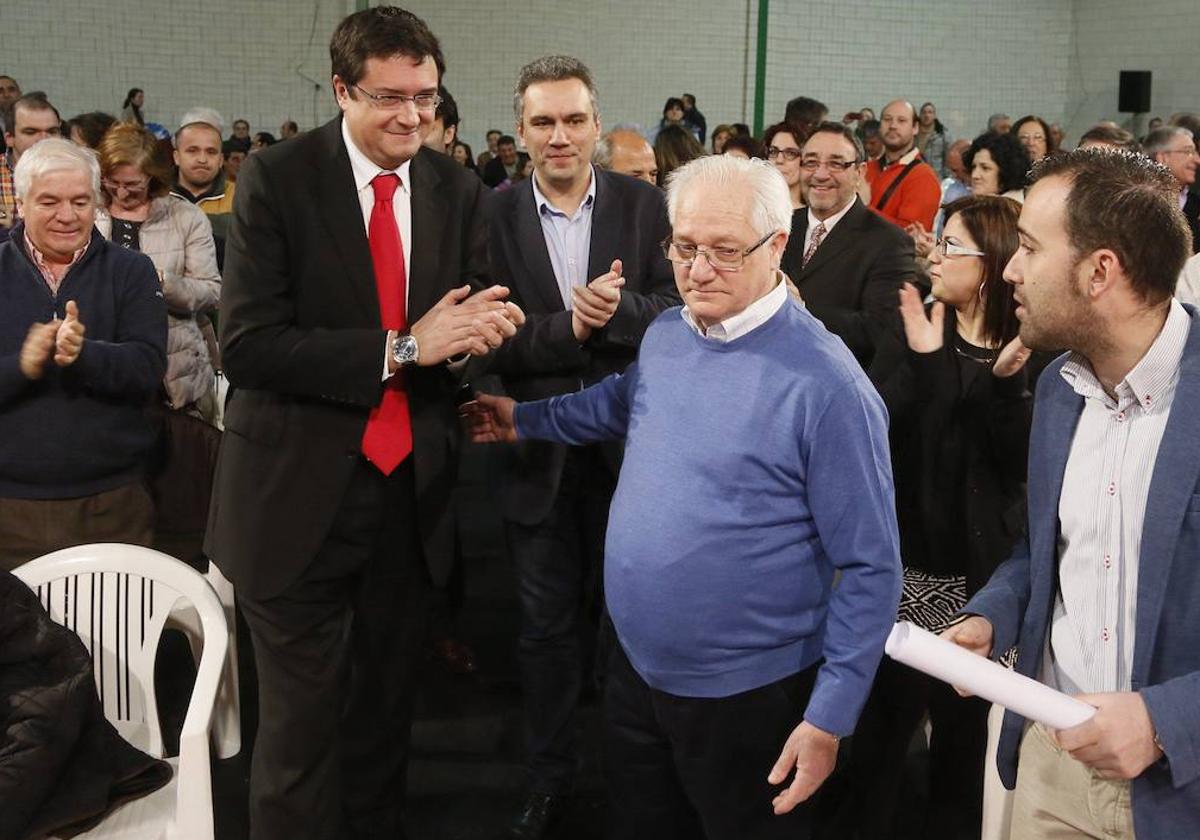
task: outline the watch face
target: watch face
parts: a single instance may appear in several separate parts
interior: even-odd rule
[[[402,365],[414,362],[416,357],[416,340],[410,336],[405,336],[398,339],[395,343],[393,349],[393,355],[394,359],[397,363]]]

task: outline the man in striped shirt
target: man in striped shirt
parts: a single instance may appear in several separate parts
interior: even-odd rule
[[[1047,368],[1039,383],[1030,448],[1028,537],[963,611],[969,617],[943,634],[970,650],[995,657],[1017,645],[1019,671],[1080,698],[1098,709],[1091,721],[1057,733],[1007,713],[998,750],[998,767],[1006,786],[1014,787],[1013,837],[1200,837],[1200,612],[1200,444],[1194,422],[1200,410],[1200,330],[1193,329],[1196,313],[1173,300],[1174,283],[1191,248],[1171,172],[1140,155],[1112,150],[1079,150],[1039,164],[1019,222],[1020,246],[1004,274],[1016,289],[1022,341],[1033,349],[1067,348],[1069,352]]]

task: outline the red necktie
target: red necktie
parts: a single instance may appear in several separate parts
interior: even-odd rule
[[[375,198],[369,224],[368,235],[383,329],[403,332],[406,328],[406,272],[402,244],[393,209],[393,196],[401,181],[395,173],[381,173],[372,180]],[[385,382],[383,400],[371,411],[362,440],[362,452],[384,475],[389,475],[411,453],[413,446],[408,399],[403,380],[403,371],[398,371]]]

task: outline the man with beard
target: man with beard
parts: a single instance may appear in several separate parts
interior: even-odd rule
[[[1058,732],[1007,712],[1000,737],[996,762],[1005,786],[1015,787],[1012,837],[1200,837],[1200,728],[1196,700],[1200,682],[1200,474],[1200,442],[1194,430],[1200,407],[1200,339],[1196,311],[1172,300],[1176,279],[1188,255],[1189,233],[1178,203],[1178,183],[1169,171],[1139,155],[1105,150],[1078,150],[1047,158],[1037,166],[1019,220],[1019,247],[1003,274],[1015,287],[1021,341],[1033,349],[1068,348],[1039,379],[1029,451],[1028,534],[943,636],[978,654],[997,658],[1016,645],[1018,671],[1096,707],[1091,720]]]
[[[910,102],[903,100],[891,101],[883,110],[880,124],[885,153],[880,159],[869,162],[866,171],[866,176],[871,188],[871,209],[905,230],[912,222],[920,222],[925,230],[931,230],[940,200],[940,187],[937,174],[923,159],[915,143],[919,129],[916,110]]]

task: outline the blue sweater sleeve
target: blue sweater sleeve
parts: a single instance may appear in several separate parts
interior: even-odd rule
[[[901,587],[901,565],[888,442],[886,412],[878,395],[864,382],[839,388],[814,425],[805,434],[808,500],[824,554],[842,575],[830,598],[824,642],[824,660],[803,718],[816,727],[839,736],[851,734],[869,693],[888,633],[895,622]]]
[[[122,287],[117,327],[112,341],[93,340],[85,337],[83,347],[74,365],[64,370],[64,376],[75,376],[93,393],[115,396],[151,394],[159,386],[166,371],[167,311],[164,297],[152,264],[148,259],[141,259],[129,272]],[[80,309],[80,319],[87,327],[87,312]]]
[[[517,405],[514,416],[518,437],[522,439],[539,439],[574,445],[578,445],[625,438],[629,420],[629,393],[637,374],[635,362],[622,373],[611,375],[582,391]]]

